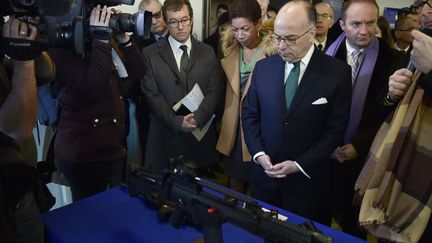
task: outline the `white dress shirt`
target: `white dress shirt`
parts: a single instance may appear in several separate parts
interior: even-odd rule
[[[324,42],[320,42],[316,39],[314,39],[314,44],[318,47],[321,43],[322,49],[323,50],[325,50],[326,47],[327,35],[324,40],[322,41]]]
[[[350,45],[348,41],[346,41],[347,56],[347,60],[346,58],[348,64],[352,67],[353,66],[353,62],[352,53],[357,49],[355,48],[354,47]],[[364,56],[365,55],[361,55],[360,58],[359,63],[362,63]],[[359,50],[361,50],[364,54],[364,48],[360,48]]]
[[[186,44],[187,47],[188,56],[190,56],[191,46],[191,40],[190,35],[186,42],[184,43],[179,42],[176,40],[170,35],[168,38],[169,43],[172,51],[174,55],[177,65],[177,66],[180,71],[180,65],[181,57],[183,54],[183,50],[179,47]]]

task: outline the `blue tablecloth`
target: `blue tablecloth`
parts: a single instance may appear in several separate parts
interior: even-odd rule
[[[177,243],[190,242],[202,237],[202,233],[196,228],[190,225],[184,225],[177,230],[168,223],[158,222],[156,210],[144,202],[144,198],[138,197],[133,198],[129,196],[126,188],[118,187],[66,206],[49,212],[43,215],[43,220],[47,230],[47,236],[50,242],[68,242],[72,243],[77,242],[83,243],[88,242],[100,242],[107,243],[114,242],[118,243],[123,242],[127,243],[140,242],[161,242],[166,243],[173,242]],[[262,239],[229,223],[225,223],[222,227],[224,242],[246,243],[263,242]],[[333,242],[338,243],[347,243],[366,242],[364,241],[317,223],[317,227],[325,234],[333,238]],[[294,223],[303,223],[306,219],[291,213],[285,212],[280,210],[281,214],[288,215],[288,221]],[[262,204],[268,208],[275,208],[268,205]]]

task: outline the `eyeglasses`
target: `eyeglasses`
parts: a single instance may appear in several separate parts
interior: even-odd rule
[[[176,20],[172,20],[167,22],[168,26],[172,28],[177,28],[181,22],[182,26],[189,26],[191,24],[191,20],[189,17],[188,19]]]
[[[413,30],[417,30],[420,28],[411,27],[413,28],[401,29],[396,29],[396,31],[403,31],[406,32],[404,31],[411,32]]]
[[[152,16],[153,18],[158,19],[162,17],[162,13],[160,9],[159,11],[153,13]]]
[[[421,1],[418,1],[410,6],[410,8],[412,11],[413,12],[418,13],[420,9],[421,8],[425,5],[428,5],[430,9],[431,7],[432,9],[432,5],[431,0],[425,0]]]
[[[317,13],[317,19],[319,17],[323,17],[321,18],[329,20],[333,18],[332,15],[324,13],[325,14],[321,14]]]
[[[275,33],[273,34],[274,38],[279,46],[282,41],[286,44],[284,45],[292,46],[296,44],[297,40],[298,40],[305,35],[315,27],[311,27],[305,32],[299,36],[295,37],[296,36],[291,36],[283,37]]]

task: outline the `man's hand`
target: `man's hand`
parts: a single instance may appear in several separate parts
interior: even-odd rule
[[[34,60],[21,61],[13,60],[13,66],[12,87],[5,100],[0,106],[0,131],[14,139],[21,140],[32,138],[32,129],[36,120],[37,107],[36,82],[34,66]],[[12,17],[3,25],[3,29],[2,33],[3,37],[31,40],[35,40],[37,35],[37,28],[13,17]]]
[[[95,7],[94,7],[91,13],[90,18],[90,26],[99,26],[108,27],[111,15],[111,12],[108,10],[106,4],[101,10],[101,6],[99,4]],[[107,40],[98,40],[105,43],[109,43],[109,41]]]
[[[269,176],[275,178],[283,178],[290,174],[291,174],[295,173],[299,171],[299,169],[295,163],[293,162],[295,161],[287,160],[272,166],[274,167],[268,170],[265,170],[265,173]]]
[[[396,70],[394,74],[390,76],[389,81],[389,95],[391,100],[394,101],[398,101],[405,95],[409,88],[412,82],[413,73],[407,69],[405,68],[401,68],[403,69]]]
[[[35,26],[31,25],[28,24],[13,17],[9,17],[11,18],[3,25],[3,29],[2,33],[3,37],[20,39],[35,40],[37,35],[37,30]]]
[[[423,33],[417,30],[412,30],[411,34],[414,38],[413,45],[413,49],[411,53],[411,60],[415,67],[423,73],[427,73],[431,71],[432,69],[432,37],[430,37]]]
[[[340,148],[340,154],[341,158],[345,161],[349,160],[353,160],[353,159],[357,158],[358,155],[356,150],[352,144],[346,144]]]
[[[273,168],[273,163],[272,165],[271,159],[268,155],[264,154],[259,156],[256,159],[257,162],[263,167],[265,171],[270,170]]]
[[[197,128],[197,124],[194,118],[194,114],[192,113],[189,114],[183,117],[183,120],[181,130],[184,132],[190,132]]]

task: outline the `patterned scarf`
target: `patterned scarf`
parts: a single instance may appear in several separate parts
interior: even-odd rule
[[[409,90],[394,112],[382,125],[375,138],[368,155],[365,165],[356,182],[356,189],[362,198],[359,220],[361,225],[376,236],[398,242],[417,242],[425,230],[431,214],[432,168],[432,95],[424,91],[417,83],[420,73],[416,72],[414,80]]]

